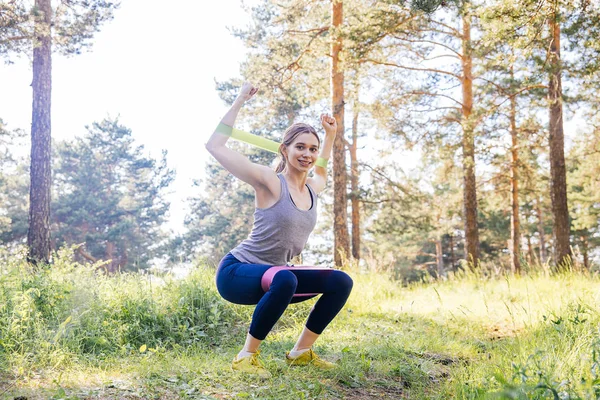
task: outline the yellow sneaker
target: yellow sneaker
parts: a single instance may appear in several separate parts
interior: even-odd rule
[[[253,374],[265,379],[271,377],[271,373],[266,369],[258,359],[259,351],[250,356],[244,357],[240,359],[235,358],[232,363],[232,370],[250,374]]]
[[[309,350],[296,357],[289,357],[289,351],[286,355],[286,361],[288,365],[295,366],[304,366],[311,365],[317,368],[326,370],[335,368],[335,364],[324,360],[314,353],[312,349]]]

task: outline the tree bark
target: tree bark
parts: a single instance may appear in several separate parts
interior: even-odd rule
[[[560,27],[558,19],[558,12],[556,9],[553,16],[549,21],[551,40],[549,54],[549,61],[550,71],[548,96],[549,100],[549,152],[551,179],[551,194],[553,218],[553,230],[556,268],[564,268],[569,264],[571,259],[569,214],[567,200],[566,167],[565,167],[562,99],[561,72],[560,45]]]
[[[588,272],[590,269],[590,263],[589,248],[589,244],[587,231],[585,235],[581,237],[581,248],[582,246],[581,252],[583,255],[583,265]]]
[[[453,272],[454,271],[455,272],[456,271],[455,264],[454,243],[453,236],[451,233],[449,236],[450,257],[450,264]]]
[[[437,275],[437,279],[441,279],[441,278],[444,274],[444,265],[443,256],[442,237],[438,236],[436,239],[435,243],[436,247],[436,255]]]
[[[521,265],[520,260],[521,256],[520,245],[520,229],[519,206],[519,184],[518,165],[519,161],[518,148],[518,137],[516,121],[516,98],[513,94],[510,99],[510,120],[511,142],[511,175],[510,179],[511,185],[511,242],[512,246],[511,263],[512,270],[517,274],[521,274]],[[511,65],[511,76],[513,74]]]
[[[584,268],[588,271],[590,270],[589,255],[589,247],[588,234],[586,230],[580,237],[581,243],[581,251],[583,258]]]
[[[534,253],[531,241],[531,236],[529,235],[527,235],[527,243],[529,260],[530,264],[533,264],[535,260],[534,259]]]
[[[358,129],[359,105],[357,92],[357,98],[353,107],[352,136],[352,142],[350,147],[351,167],[351,212],[352,246],[352,255],[355,260],[360,260],[360,215],[359,176],[357,152]]]
[[[114,243],[109,241],[106,242],[105,259],[110,262],[109,263],[106,268],[108,273],[114,273],[118,270],[119,264],[118,260],[116,260],[115,253],[116,247]]]
[[[51,88],[52,84],[51,73],[52,69],[51,54],[52,49],[51,32],[52,9],[50,0],[35,0],[35,7],[41,14],[35,18],[34,28],[35,32],[35,38],[33,51],[32,112],[31,141],[30,192],[29,225],[27,241],[28,247],[28,258],[33,263],[48,263],[50,259],[51,242],[50,233],[51,168]]]
[[[334,206],[334,259],[336,266],[342,267],[344,258],[350,256],[350,245],[347,221],[347,178],[344,136],[345,129],[344,122],[344,73],[341,65],[342,38],[339,32],[343,21],[343,0],[332,0],[332,31],[333,35],[331,46],[331,96],[333,117],[337,120],[338,129],[333,148]]]
[[[127,267],[128,261],[129,259],[127,249],[122,249],[122,254],[121,254],[118,266],[119,269],[123,269]]]
[[[540,203],[542,202],[537,197],[537,205],[536,209],[538,220],[538,231],[540,239],[539,250],[540,257],[540,261],[542,264],[546,262],[547,258],[547,254],[545,240],[544,223],[543,218],[543,214]]]
[[[463,71],[462,82],[462,92],[463,96],[462,109],[463,141],[462,145],[463,157],[464,189],[463,187],[464,205],[465,247],[465,260],[474,268],[478,268],[479,248],[479,239],[478,234],[475,162],[474,125],[472,120],[473,98],[472,60],[471,41],[471,18],[467,13],[463,17],[463,30],[462,45],[463,49],[462,60],[462,67]]]

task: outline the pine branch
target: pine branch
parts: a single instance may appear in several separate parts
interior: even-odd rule
[[[391,32],[395,31],[397,28],[414,19],[415,19],[415,15],[410,15],[406,18],[400,21],[390,29],[387,31]],[[371,45],[378,43],[389,35],[385,34],[386,33],[379,35],[379,37],[371,42]],[[398,40],[403,40],[393,35],[390,37],[394,37],[400,39]]]
[[[440,55],[430,58],[423,58],[423,61],[431,61],[443,58],[451,58],[455,59],[460,58],[450,54],[446,54],[444,55]]]
[[[459,101],[452,97],[444,94],[436,93],[421,91],[411,91],[413,92],[408,92],[408,94],[422,95],[426,96],[437,97],[443,97],[448,99],[456,103],[461,107],[464,105]],[[453,107],[449,107],[453,109],[455,108]]]
[[[409,43],[428,43],[445,48],[453,53],[460,59],[462,59],[462,54],[453,49],[449,46],[442,43],[431,40],[421,39],[418,40],[404,39],[398,36],[392,36],[396,39]]]
[[[327,26],[325,27],[323,27],[306,30],[288,30],[284,31],[284,33],[295,34],[306,34],[314,32],[316,32],[319,34],[329,30],[329,27]]]
[[[461,111],[461,108],[457,107],[448,106],[446,107],[437,107],[426,109],[419,110],[417,109],[408,110],[415,113],[430,113],[436,111],[446,110]]]
[[[280,68],[276,70],[278,72],[283,71],[280,82],[282,84],[292,79],[294,75],[297,70],[301,69],[300,62],[306,53],[307,54],[310,49],[310,47],[314,40],[325,32],[328,31],[329,27],[322,27],[315,30],[316,32],[309,41],[306,45],[303,50],[294,61],[293,61],[284,68]],[[290,71],[288,70],[293,70],[289,78],[284,80],[283,79],[286,71]]]
[[[516,92],[511,95],[508,92],[509,88],[504,87],[497,83],[488,79],[481,77],[475,77],[474,80],[482,80],[485,82],[490,84],[503,94],[507,96],[515,96],[525,91],[536,89],[546,89],[549,87],[544,84],[540,84],[530,85],[522,88]]]
[[[507,89],[483,78],[476,78],[481,79],[486,81],[492,84],[498,88],[498,90],[502,91],[503,95],[508,96],[498,104],[495,104],[495,100],[501,96],[497,96],[490,102],[494,103],[488,111],[488,112],[482,114],[476,121],[477,126],[484,118],[493,113],[505,103],[513,97],[515,97],[524,92],[530,90],[541,88],[547,88],[547,85],[540,84],[532,85],[523,88],[512,94],[507,94],[506,91]]]
[[[89,261],[93,262],[94,263],[98,262],[99,259],[94,257],[90,254],[86,252],[83,250],[83,246],[79,246],[77,249],[77,252],[83,257]]]
[[[429,22],[433,24],[436,24],[449,30],[449,31],[450,32],[441,30],[433,29],[429,30],[431,31],[457,37],[461,38],[462,36],[462,32],[455,28],[446,24],[436,20],[430,19]]]
[[[16,41],[25,40],[29,40],[32,38],[28,36],[13,36],[15,37],[11,37],[3,38],[4,39],[0,40],[0,43],[8,43]]]
[[[362,166],[366,167],[384,179],[393,187],[398,189],[403,193],[409,197],[413,199],[417,198],[408,191],[405,187],[394,181],[378,169],[372,167],[368,164],[364,163],[361,163]]]
[[[391,202],[396,202],[396,200],[394,199],[385,199],[376,201],[374,200],[370,200],[360,199],[361,204],[362,203],[371,204],[379,204]]]
[[[377,65],[381,65],[390,66],[402,69],[416,71],[436,73],[451,76],[459,80],[462,80],[462,77],[454,73],[447,71],[431,68],[407,67],[409,66],[400,65],[395,63],[376,60],[369,58],[363,58],[365,59],[359,60],[359,64],[360,63],[370,62]]]

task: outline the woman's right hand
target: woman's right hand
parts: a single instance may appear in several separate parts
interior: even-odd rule
[[[253,86],[250,82],[245,82],[242,86],[238,95],[238,99],[239,99],[245,102],[249,100],[253,95],[257,93],[258,89],[258,88]]]

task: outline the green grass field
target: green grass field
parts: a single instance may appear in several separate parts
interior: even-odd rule
[[[404,287],[385,276],[362,271],[350,271],[356,284],[348,305],[317,342],[315,350],[324,358],[339,364],[332,372],[285,365],[284,355],[292,346],[315,299],[291,307],[261,347],[261,357],[273,376],[269,381],[237,374],[230,370],[231,360],[241,347],[253,308],[223,302],[214,289],[212,269],[199,266],[184,280],[150,280],[147,275],[125,274],[108,277],[71,262],[66,251],[51,269],[32,274],[19,259],[8,260],[0,268],[0,397],[10,399],[317,399],[547,399],[588,399],[600,397],[599,278],[577,273],[548,276],[537,274],[521,277],[508,276],[491,279],[472,275]]]

